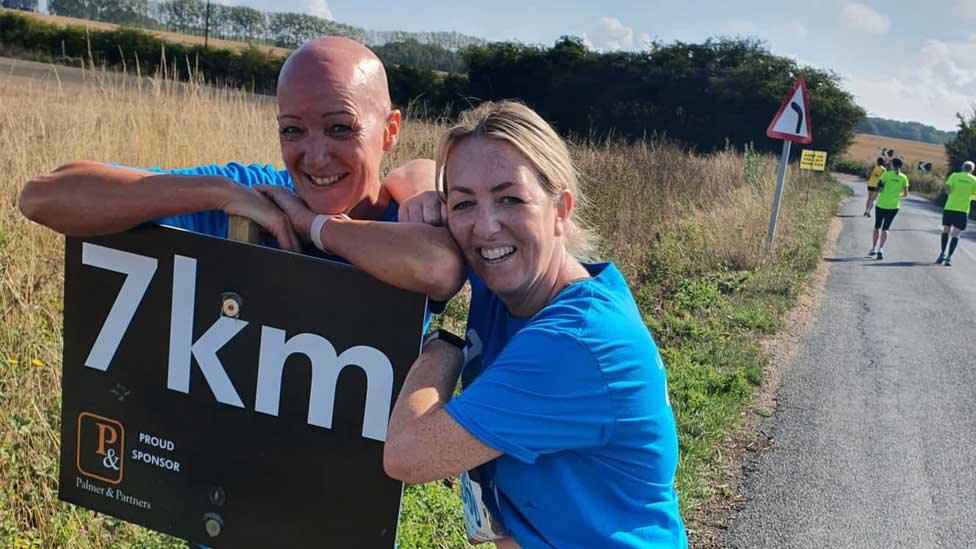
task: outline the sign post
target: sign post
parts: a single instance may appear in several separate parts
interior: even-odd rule
[[[427,298],[388,286],[349,265],[163,227],[146,227],[111,236],[66,240],[60,499],[213,548],[348,547],[386,549],[394,546],[403,483],[384,475],[382,453],[390,411],[410,366],[419,353]]]
[[[808,144],[812,141],[812,129],[810,121],[808,96],[805,85],[805,80],[801,77],[796,83],[767,128],[767,136],[784,141],[777,173],[777,179],[769,224],[767,242],[770,246],[773,243],[789,157],[792,142]]]

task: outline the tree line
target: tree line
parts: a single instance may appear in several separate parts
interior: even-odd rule
[[[747,39],[717,39],[698,44],[652,44],[651,50],[638,53],[600,53],[587,49],[579,39],[566,36],[551,47],[501,43],[467,47],[461,52],[467,73],[439,73],[426,68],[385,62],[394,103],[401,107],[412,106],[419,115],[450,116],[482,100],[516,98],[536,109],[562,133],[596,137],[613,136],[632,140],[655,135],[672,139],[705,152],[732,146],[740,149],[752,144],[756,149],[778,152],[781,143],[765,137],[765,128],[798,77],[804,76],[809,90],[814,142],[810,147],[837,155],[853,141],[856,126],[865,113],[842,87],[836,73],[797,65],[792,59],[772,55],[761,42]],[[88,57],[89,47],[96,62],[133,68],[137,58],[145,75],[164,63],[176,69],[169,74],[186,79],[194,66],[211,81],[245,87],[258,93],[273,93],[282,58],[252,47],[239,52],[222,49],[163,43],[156,37],[138,30],[86,31],[79,27],[60,27],[8,12],[0,14],[0,43],[59,56],[63,43],[69,56]]]
[[[946,153],[949,159],[949,167],[950,171],[961,171],[964,161],[976,161],[976,109],[971,113],[965,115],[957,113],[958,125],[958,129],[954,138],[945,144]]]
[[[778,151],[782,143],[766,138],[765,129],[798,77],[805,77],[809,93],[814,141],[809,147],[835,154],[846,149],[855,137],[855,126],[866,113],[840,85],[840,77],[833,72],[799,66],[794,60],[771,54],[762,42],[751,39],[713,39],[700,44],[677,42],[667,44],[653,43],[647,52],[600,53],[588,50],[578,38],[565,37],[550,48],[498,43],[464,50],[469,70],[468,96],[484,99],[516,97],[533,106],[563,132],[638,138],[651,135],[666,136],[706,152],[730,146],[743,149],[748,143],[761,150]]]
[[[288,12],[266,12],[244,6],[230,6],[198,0],[49,0],[48,9],[53,14],[149,29],[212,37],[293,49],[311,37],[324,35],[345,36],[374,47],[395,42],[401,44],[389,52],[395,63],[408,62],[413,65],[442,71],[455,72],[463,69],[463,63],[456,50],[471,45],[483,44],[483,40],[453,32],[411,33],[400,31],[372,31],[307,14]],[[24,2],[29,0],[1,0],[5,2]]]
[[[943,144],[955,138],[955,132],[941,131],[934,127],[917,122],[906,122],[875,117],[866,117],[857,127],[857,132],[873,135],[917,141],[935,144]]]

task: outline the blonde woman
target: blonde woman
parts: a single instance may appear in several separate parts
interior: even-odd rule
[[[464,255],[473,289],[465,341],[439,330],[430,335],[406,380],[391,416],[383,461],[389,475],[415,484],[461,475],[467,533],[473,542],[493,540],[500,547],[687,547],[673,483],[678,454],[674,420],[668,399],[664,366],[624,279],[612,263],[582,263],[595,242],[578,218],[577,207],[581,201],[576,174],[566,145],[546,122],[526,106],[512,102],[486,103],[467,113],[440,141],[437,174],[445,206],[446,225]],[[458,397],[451,396],[460,375],[463,389]]]
[[[864,217],[871,217],[870,211],[873,206],[878,194],[878,183],[883,174],[886,172],[886,162],[884,158],[879,157],[867,180],[867,194],[866,207],[864,213]]]

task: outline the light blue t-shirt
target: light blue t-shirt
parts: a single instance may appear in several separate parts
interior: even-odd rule
[[[294,189],[293,185],[286,170],[277,170],[271,165],[251,164],[246,166],[237,162],[231,162],[225,165],[213,164],[194,167],[166,170],[158,168],[148,168],[148,172],[164,174],[222,176],[242,185],[249,187],[256,185],[279,185]],[[225,212],[218,210],[211,210],[167,217],[156,220],[156,224],[180,228],[199,233],[226,238],[228,231],[228,218]],[[344,258],[324,253],[312,245],[304,245],[302,254],[349,263]],[[377,221],[396,222],[399,205],[391,199],[389,206]],[[272,238],[266,245],[278,247]]]
[[[484,503],[522,547],[639,548],[688,546],[673,485],[678,453],[675,425],[667,394],[665,370],[656,346],[646,328],[623,277],[611,263],[586,265],[592,277],[567,286],[531,319],[512,317],[502,301],[471,275],[472,295],[468,321],[466,361],[462,375],[463,391],[444,408],[469,433],[504,454],[478,468]]]

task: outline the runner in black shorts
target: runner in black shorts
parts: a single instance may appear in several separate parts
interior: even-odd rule
[[[876,206],[875,230],[881,229],[885,231],[889,230],[892,223],[899,210],[900,209],[889,209],[878,207]]]
[[[967,218],[971,208],[971,202],[976,192],[976,179],[973,175],[974,163],[970,161],[965,161],[962,166],[962,171],[954,173],[947,179],[946,184],[947,198],[942,219],[943,231],[941,238],[941,251],[936,263],[951,267],[951,258],[958,244],[960,234],[967,226]],[[946,255],[947,243],[949,251]]]
[[[957,228],[960,232],[966,230],[968,222],[968,217],[965,212],[962,212],[945,210],[942,219],[942,225],[945,227],[952,227]]]
[[[875,228],[873,234],[872,248],[868,255],[875,255],[878,260],[884,259],[883,249],[888,237],[888,231],[899,208],[901,198],[908,195],[909,179],[901,170],[903,163],[901,159],[895,157],[892,161],[892,170],[886,172],[882,175],[878,185],[880,191],[876,200],[875,211],[876,211]]]

